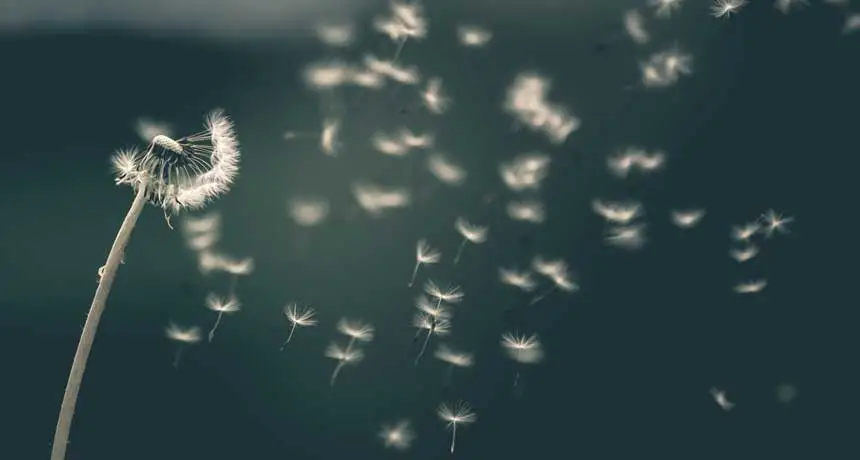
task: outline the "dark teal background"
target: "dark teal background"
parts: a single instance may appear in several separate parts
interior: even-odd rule
[[[147,37],[116,32],[8,34],[0,38],[3,158],[0,179],[0,343],[3,357],[0,459],[46,459],[68,370],[103,261],[133,195],[113,185],[108,160],[113,149],[138,143],[132,124],[139,115],[170,121],[180,133],[196,132],[207,109],[223,107],[235,120],[244,155],[241,176],[230,194],[209,207],[224,213],[223,250],[256,259],[256,272],[238,285],[245,310],[225,319],[214,342],[189,349],[179,369],[170,367],[174,347],[162,332],[168,321],[209,327],[215,316],[202,305],[207,291],[227,289],[226,277],[200,275],[179,234],[166,228],[160,211],[148,206],[137,225],[98,333],[74,420],[68,460],[443,458],[450,438],[433,411],[442,400],[465,398],[477,409],[478,422],[458,432],[458,458],[662,458],[666,459],[789,458],[826,458],[833,444],[819,441],[823,428],[810,428],[812,406],[823,390],[809,376],[820,363],[821,293],[827,286],[823,254],[810,243],[815,218],[824,214],[822,166],[856,152],[856,111],[860,35],[841,36],[842,13],[819,5],[786,17],[759,1],[728,22],[709,18],[705,4],[691,1],[669,22],[651,21],[656,45],[638,49],[620,34],[621,2],[554,15],[497,14],[485,23],[496,35],[487,49],[465,50],[455,45],[454,26],[481,16],[480,9],[429,4],[430,37],[406,45],[401,59],[443,79],[455,103],[443,118],[424,115],[411,90],[340,93],[347,108],[343,151],[336,160],[322,155],[312,142],[282,142],[282,131],[319,129],[318,98],[299,81],[303,65],[331,54],[312,40],[228,41]],[[416,240],[424,236],[451,257],[459,241],[451,225],[458,214],[491,225],[489,243],[467,248],[459,267],[444,263],[422,273],[462,285],[467,297],[456,310],[452,345],[477,353],[477,363],[444,389],[444,366],[430,358],[414,369],[409,324],[416,290],[406,289]],[[568,104],[584,123],[565,145],[553,148],[537,135],[511,132],[511,119],[500,111],[506,86],[523,69],[538,69],[553,78],[552,99]],[[497,163],[534,148],[552,154],[551,172],[542,192],[550,216],[545,226],[520,225],[505,218]],[[516,316],[502,313],[528,301],[497,282],[498,265],[525,265],[535,253],[568,259],[583,290],[572,296],[554,296]],[[403,127],[437,132],[439,147],[469,169],[469,181],[461,189],[444,188],[426,172],[421,154],[397,160],[372,152],[366,139],[375,131]],[[640,252],[628,253],[602,245],[602,223],[589,208],[593,197],[641,199],[646,207],[650,241]],[[761,256],[741,266],[728,258],[730,226],[751,220],[770,207],[797,217],[789,235],[764,242]],[[340,316],[363,318],[378,328],[362,364],[344,370],[333,390],[327,384],[334,363],[322,354]],[[622,89],[639,80],[637,60],[676,41],[694,56],[694,75],[665,90]],[[645,180],[618,181],[606,172],[605,155],[628,143],[666,149],[668,168]],[[417,203],[375,220],[358,211],[348,186],[359,179],[412,187]],[[514,369],[499,350],[498,335],[512,328],[540,333],[547,351],[546,362],[523,373],[521,397],[510,390]],[[321,228],[299,228],[287,218],[286,199],[305,194],[329,197],[333,214]],[[385,451],[376,436],[380,423],[411,417],[419,438],[405,455]],[[318,309],[321,327],[299,330],[286,352],[277,351],[288,330],[280,309],[293,300]],[[701,205],[709,212],[699,228],[685,233],[667,223],[670,209]],[[356,60],[367,50],[386,57],[394,47],[368,32],[357,47],[341,55]],[[760,295],[744,297],[731,293],[733,283],[761,276],[771,283]],[[785,381],[796,385],[801,395],[791,406],[777,404],[774,388]],[[707,393],[713,385],[725,389],[738,408],[723,413]]]

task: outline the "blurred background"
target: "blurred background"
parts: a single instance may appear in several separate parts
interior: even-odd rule
[[[243,151],[242,172],[232,191],[207,208],[223,215],[221,251],[255,260],[255,271],[237,284],[243,311],[225,318],[213,342],[189,346],[178,369],[171,366],[176,344],[164,338],[168,321],[210,329],[216,315],[204,307],[205,294],[229,289],[226,274],[202,275],[180,232],[168,229],[160,210],[147,206],[135,230],[97,335],[73,424],[67,459],[226,459],[443,458],[451,436],[434,413],[440,402],[464,398],[477,410],[478,422],[459,431],[456,456],[468,458],[562,457],[599,459],[651,455],[667,458],[746,458],[829,453],[821,437],[840,433],[807,426],[825,388],[809,377],[825,369],[819,353],[828,316],[816,307],[829,284],[822,270],[829,255],[811,244],[814,223],[830,212],[824,168],[854,150],[860,34],[842,33],[854,5],[819,2],[784,15],[769,1],[754,1],[729,20],[711,18],[707,1],[687,1],[668,18],[658,18],[647,1],[426,0],[428,36],[405,44],[398,60],[442,79],[452,107],[440,117],[422,108],[417,87],[392,85],[378,91],[349,88],[335,94],[343,109],[342,149],[335,158],[321,152],[314,137],[284,140],[284,131],[318,132],[326,115],[321,96],[301,79],[307,65],[332,57],[358,63],[367,52],[390,59],[397,46],[369,25],[389,8],[384,0],[96,1],[1,0],[0,9],[1,96],[4,169],[0,169],[0,349],[3,356],[0,459],[47,459],[68,371],[104,259],[134,195],[113,183],[109,160],[114,149],[144,144],[134,129],[140,116],[166,122],[179,134],[199,131],[206,111],[222,107],[234,120]],[[416,368],[410,323],[419,286],[427,278],[463,286],[465,302],[455,307],[454,332],[445,342],[476,354],[476,364],[446,383],[444,365],[430,355]],[[502,110],[506,90],[519,71],[538,71],[552,79],[551,99],[569,107],[583,123],[561,146],[520,128]],[[530,150],[551,154],[550,173],[540,192],[548,217],[540,226],[508,219],[498,164]],[[497,281],[499,266],[527,266],[534,255],[566,259],[582,289],[525,308],[529,298]],[[469,171],[464,185],[449,188],[427,172],[425,152],[394,159],[374,151],[369,140],[376,131],[402,128],[435,133],[436,146]],[[604,223],[590,208],[594,198],[640,200],[646,209],[648,244],[631,252],[604,244]],[[343,370],[334,389],[327,382],[335,363],[322,354],[342,316],[366,320],[378,329],[362,363]],[[731,227],[757,219],[768,207],[795,217],[788,233],[763,242],[761,255],[741,265],[728,257]],[[676,45],[693,56],[693,73],[669,88],[642,88],[639,63],[653,53]],[[606,168],[607,156],[629,144],[667,152],[666,168],[645,178],[617,179]],[[349,189],[357,180],[409,188],[412,205],[373,218],[359,208]],[[516,368],[499,347],[499,336],[510,329],[541,335],[547,360],[525,370],[516,389],[511,387]],[[382,423],[411,418],[418,437],[407,452],[386,451],[377,434]],[[299,330],[287,350],[277,351],[290,329],[281,309],[293,300],[316,308],[321,325]],[[452,227],[458,215],[490,226],[489,242],[467,247],[459,265],[450,264],[461,238]],[[299,226],[288,214],[288,201],[308,197],[327,200],[330,213],[317,227]],[[443,251],[444,261],[421,272],[416,288],[406,288],[420,237]],[[314,28],[321,23],[353,24],[357,38],[347,47],[328,47],[317,39]],[[624,32],[622,15],[635,7],[642,13],[653,40],[638,46]],[[465,48],[455,33],[461,24],[478,24],[494,34],[485,48]],[[670,210],[700,206],[708,211],[700,226],[684,231],[669,223]],[[756,295],[735,295],[733,284],[766,277],[769,287]],[[723,389],[736,408],[724,412],[708,392]]]

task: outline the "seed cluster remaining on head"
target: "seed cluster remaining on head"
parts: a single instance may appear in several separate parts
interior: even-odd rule
[[[223,112],[215,110],[207,116],[205,130],[196,134],[176,139],[160,134],[154,137],[145,151],[134,149],[120,151],[113,157],[116,184],[128,184],[134,187],[145,187],[150,202],[173,213],[188,208],[193,209],[200,208],[210,200],[226,192],[234,180],[238,172],[240,153],[232,122]]]

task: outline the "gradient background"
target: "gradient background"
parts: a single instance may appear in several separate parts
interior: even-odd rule
[[[224,213],[222,250],[256,259],[256,272],[238,285],[245,310],[225,319],[214,342],[190,348],[178,370],[170,367],[174,345],[163,337],[169,320],[209,328],[215,316],[202,305],[207,291],[227,289],[227,277],[200,275],[178,232],[167,229],[159,210],[148,207],[138,223],[99,329],[74,420],[68,459],[225,459],[444,458],[450,437],[433,411],[442,400],[466,398],[478,412],[478,422],[458,432],[458,458],[777,458],[842,457],[822,436],[837,436],[812,415],[825,387],[810,376],[826,368],[821,357],[825,255],[809,243],[815,217],[824,215],[820,169],[854,150],[860,35],[840,36],[844,13],[820,4],[785,17],[766,2],[755,2],[729,22],[711,19],[705,2],[689,2],[669,21],[649,20],[654,43],[639,49],[622,36],[620,13],[643,2],[426,2],[431,34],[424,42],[408,42],[401,59],[443,79],[455,104],[444,117],[430,117],[417,107],[413,90],[340,93],[348,111],[339,158],[325,157],[312,142],[283,142],[282,131],[319,129],[318,98],[300,82],[301,67],[324,56],[358,59],[367,50],[387,57],[395,47],[369,31],[368,20],[383,7],[373,2],[248,2],[246,9],[215,1],[207,11],[177,0],[172,11],[122,1],[103,11],[84,2],[3,2],[2,116],[4,168],[0,169],[0,351],[3,357],[0,459],[47,459],[68,370],[103,261],[133,195],[113,185],[108,160],[113,149],[138,143],[132,124],[139,115],[172,122],[179,133],[196,132],[207,109],[222,107],[235,119],[244,154],[241,176],[231,193],[208,208]],[[406,289],[416,240],[423,236],[452,256],[459,241],[451,225],[459,214],[492,226],[488,244],[468,247],[459,266],[442,263],[424,274],[463,285],[467,298],[456,310],[452,346],[476,352],[477,363],[444,389],[444,366],[429,356],[417,370],[412,365],[410,321],[415,290]],[[552,98],[570,106],[584,124],[562,147],[552,147],[538,135],[511,132],[511,119],[500,111],[505,89],[519,70],[538,69],[553,78]],[[504,217],[504,196],[495,165],[531,149],[552,153],[553,167],[541,193],[549,210],[546,226],[522,225]],[[525,265],[535,253],[569,260],[583,289],[573,296],[555,296],[515,316],[503,312],[528,300],[497,282],[498,265]],[[445,188],[426,172],[422,154],[394,160],[373,152],[366,141],[374,130],[435,130],[440,147],[469,169],[469,181],[461,188]],[[615,250],[601,244],[603,224],[589,208],[593,197],[641,199],[648,215],[650,243],[638,253]],[[790,235],[764,243],[761,256],[741,266],[728,258],[730,226],[752,220],[770,206],[798,218]],[[334,363],[321,355],[340,316],[369,320],[378,330],[362,364],[344,369],[333,391],[327,384]],[[664,91],[623,90],[639,80],[637,60],[676,42],[693,54],[695,75]],[[618,181],[605,170],[605,155],[629,143],[668,151],[668,169],[645,180]],[[374,220],[357,210],[348,185],[358,179],[411,187],[415,205]],[[546,362],[523,373],[521,396],[510,390],[514,369],[498,347],[499,334],[513,328],[540,333],[547,351]],[[327,50],[310,38],[307,27],[319,19],[343,16],[359,20],[363,39],[350,50]],[[285,212],[288,198],[306,195],[330,198],[333,212],[325,225],[311,229],[296,227]],[[288,330],[280,309],[291,300],[311,304],[319,311],[320,327],[300,330],[285,353],[277,351]],[[380,423],[411,417],[419,437],[403,455],[384,450],[376,436]],[[462,21],[483,24],[496,34],[488,49],[459,48],[453,29]],[[670,209],[702,205],[709,213],[699,228],[685,233],[667,223]],[[729,286],[761,275],[771,282],[761,295],[738,297]],[[797,385],[801,397],[788,406],[776,402],[775,387],[783,381]],[[738,408],[723,413],[707,392],[714,385],[725,389]]]

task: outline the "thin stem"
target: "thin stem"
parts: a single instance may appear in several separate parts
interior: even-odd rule
[[[351,337],[350,340],[346,349],[346,353],[348,354],[351,350],[356,340],[356,338],[355,337]]]
[[[174,368],[178,368],[184,347],[180,344],[177,348],[172,365]]]
[[[513,383],[513,387],[517,387],[518,383],[520,379],[520,373],[518,370],[515,374],[515,378]]]
[[[419,270],[421,263],[420,261],[416,261],[409,284],[407,285],[410,287],[414,286],[415,279]]]
[[[101,316],[105,308],[107,299],[127,245],[137,220],[146,202],[146,183],[141,183],[138,187],[137,193],[124,219],[109,253],[82,332],[70,372],[62,402],[52,446],[51,460],[64,460],[66,452],[72,419],[74,415],[76,404],[87,363]]]
[[[457,265],[460,259],[464,249],[468,240],[464,237],[463,240],[460,245],[455,257],[454,261],[454,265]]]
[[[219,311],[216,321],[213,327],[210,331],[208,335],[208,341],[211,343],[214,338],[215,334],[216,331],[219,326],[223,316],[224,311]]]
[[[340,360],[333,372],[330,379],[330,387],[333,387],[340,371],[345,364],[345,360]]]
[[[235,294],[237,287],[239,275],[237,274],[233,274],[231,280],[229,292],[229,296],[231,299],[235,297]]]
[[[280,351],[283,351],[290,341],[296,328],[296,323],[293,323],[289,333],[288,337],[285,342],[281,345]]]
[[[408,39],[408,36],[404,36],[400,41],[397,48],[392,60],[392,64],[396,64],[400,54],[404,47]]]
[[[457,426],[456,422],[454,422],[452,428],[452,441],[450,447],[450,452],[453,454],[455,450],[456,434],[456,426]]]
[[[537,303],[546,297],[557,289],[557,286],[553,285],[554,286],[550,288],[541,294],[531,300],[530,305],[533,305]]]
[[[427,345],[431,336],[432,336],[432,331],[428,330],[427,333],[426,337],[424,341],[421,349],[414,362],[414,365],[417,366],[420,360],[423,356],[426,350]]]

